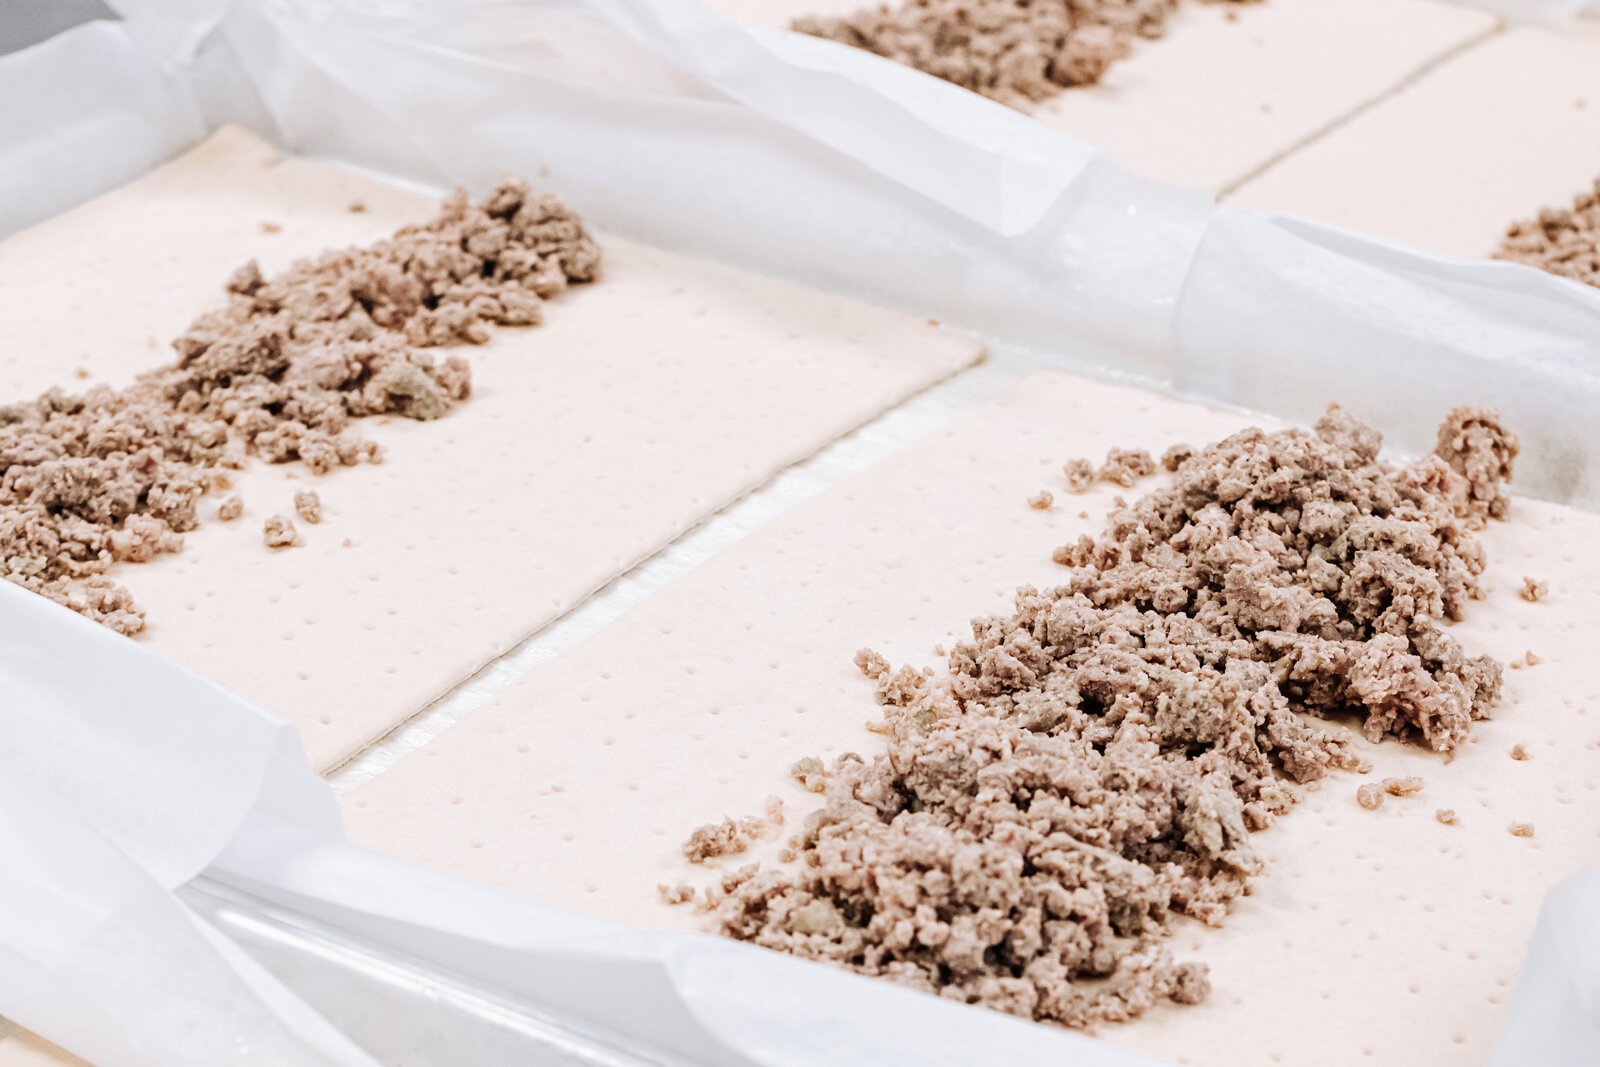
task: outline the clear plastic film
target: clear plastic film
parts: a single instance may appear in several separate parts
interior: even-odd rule
[[[1600,399],[1600,294],[1522,267],[1452,261],[1294,220],[1213,207],[1205,194],[1130,177],[1104,156],[995,104],[862,53],[806,38],[736,27],[689,0],[438,0],[340,5],[302,0],[119,0],[124,24],[87,26],[0,63],[0,116],[17,134],[0,141],[0,231],[9,232],[137,175],[223,122],[241,122],[294,151],[429,186],[484,186],[506,169],[534,174],[606,229],[965,325],[1001,344],[1053,352],[1094,372],[1298,418],[1332,394],[1415,450],[1451,402],[1490,394],[1529,435],[1518,478],[1543,496],[1597,506],[1595,405]],[[0,582],[1,663],[0,840],[17,861],[0,868],[0,1012],[101,1064],[260,1062],[368,1063],[365,1054],[173,891],[199,873],[346,931],[374,947],[493,989],[663,1058],[716,1064],[972,1062],[990,1052],[1098,1066],[1149,1062],[1109,1046],[719,940],[622,929],[374,855],[342,842],[329,788],[304,769],[288,727],[130,644]],[[1569,998],[1564,1028],[1530,1025],[1549,1000],[1519,996],[1501,1056],[1539,1047],[1543,1062],[1581,1061],[1597,1007],[1589,993]],[[1577,881],[1553,896],[1524,981],[1593,987],[1592,960],[1550,951],[1594,889]],[[51,100],[42,118],[22,101]]]

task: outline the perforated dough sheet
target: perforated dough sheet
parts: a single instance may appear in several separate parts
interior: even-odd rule
[[[1438,59],[1494,30],[1496,16],[1445,0],[1282,0],[1237,4],[1185,0],[1162,39],[1137,42],[1131,55],[1113,65],[1099,85],[1069,90],[1031,108],[1038,119],[1100,149],[1136,174],[1222,191],[1356,110],[1375,101]],[[873,4],[873,0],[708,0],[712,7],[744,23],[783,26],[800,15],[844,15]]]
[[[654,886],[713,878],[682,859],[678,846],[697,824],[758,812],[769,794],[785,799],[791,831],[816,804],[785,772],[801,756],[878,751],[871,686],[850,662],[858,647],[875,647],[892,661],[931,665],[974,615],[1008,610],[1015,587],[1053,581],[1052,548],[1098,526],[1115,489],[1075,497],[1062,489],[1061,463],[1118,445],[1159,449],[1178,440],[1212,441],[1258,419],[1048,371],[778,519],[657,593],[568,654],[535,669],[497,698],[345,799],[348,828],[355,841],[557,904],[643,927],[695,928],[696,913],[659,902]],[[1221,931],[1183,924],[1174,948],[1211,964],[1215,991],[1202,1007],[1162,1009],[1133,1025],[1105,1030],[1105,1039],[1188,1064],[1481,1063],[1497,1033],[1543,891],[1565,875],[1600,860],[1600,829],[1592,819],[1600,768],[1600,677],[1593,665],[1600,587],[1592,552],[1600,519],[1518,499],[1513,522],[1488,531],[1488,593],[1459,631],[1466,644],[1510,660],[1531,648],[1546,660],[1534,669],[1508,671],[1505,705],[1451,764],[1396,742],[1369,748],[1373,776],[1344,775],[1308,791],[1304,804],[1256,839],[1271,866]],[[1403,773],[1423,776],[1424,792],[1369,813],[1353,799],[1361,782]],[[1524,574],[1550,582],[1550,598],[1532,605],[1514,595]],[[1035,512],[1025,501],[1042,487],[1055,492],[1053,509]],[[1512,820],[1536,824],[1531,841],[1508,833]],[[1441,826],[1432,812],[1454,807],[1461,825]],[[1533,753],[1525,763],[1507,755],[1519,741]]]
[[[474,396],[443,419],[427,424],[396,417],[363,420],[361,430],[386,448],[386,461],[316,477],[298,466],[253,465],[238,481],[246,512],[238,522],[218,522],[210,499],[183,552],[112,571],[149,613],[145,644],[292,721],[318,769],[334,765],[722,505],[896,403],[981,358],[977,340],[871,306],[602,235],[604,278],[551,301],[543,327],[502,330],[484,347],[461,351],[472,362]],[[239,130],[225,130],[173,163],[82,208],[0,243],[0,397],[26,399],[52,385],[81,386],[75,368],[117,384],[170,358],[166,342],[220,297],[223,279],[251,256],[270,271],[325,248],[373,239],[433,212],[433,202],[310,162],[279,159],[271,148]],[[326,514],[320,525],[297,523],[304,545],[274,552],[263,545],[262,522],[273,512],[293,516],[292,493],[307,486],[320,492]]]
[[[1556,29],[1530,26],[1510,30],[1454,58],[1239,189],[1231,202],[1243,206],[1293,213],[1413,244],[1447,255],[1485,257],[1496,247],[1511,221],[1530,218],[1546,205],[1566,206],[1600,176],[1600,21],[1589,19]]]

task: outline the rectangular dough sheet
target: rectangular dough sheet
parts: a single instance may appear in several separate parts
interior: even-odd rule
[[[1529,26],[1508,31],[1461,54],[1242,187],[1231,202],[1242,206],[1289,212],[1405,242],[1446,255],[1482,258],[1495,249],[1511,221],[1532,218],[1543,206],[1567,206],[1600,175],[1600,22],[1581,20],[1558,29]]]
[[[1099,85],[1066,91],[1033,107],[1032,113],[1045,123],[1100,149],[1136,174],[1222,191],[1338,120],[1377,99],[1436,60],[1493,29],[1495,16],[1444,0],[1280,0],[1239,4],[1184,1],[1163,39],[1137,42],[1131,55],[1113,65]],[[709,0],[712,6],[740,22],[780,26],[801,15],[843,15],[872,5],[872,0]]]
[[[976,339],[857,302],[601,235],[605,276],[552,301],[543,327],[500,330],[490,344],[462,352],[473,365],[474,397],[440,421],[425,424],[397,417],[364,420],[361,431],[385,445],[386,461],[316,477],[298,466],[253,465],[239,480],[245,517],[221,524],[209,501],[183,552],[114,571],[149,614],[149,628],[138,640],[295,723],[316,768],[327,769],[405,720],[441,693],[727,502],[908,396],[981,359]],[[141,180],[0,244],[0,398],[28,399],[51,385],[79,386],[74,369],[117,384],[172,357],[166,345],[198,313],[219,301],[227,274],[253,256],[270,272],[325,248],[374,239],[433,212],[432,202],[311,162],[279,159],[270,146],[230,129]],[[262,521],[274,512],[292,516],[293,491],[317,488],[326,507],[321,525],[298,524],[304,546],[278,551],[263,546]]]
[[[791,831],[817,803],[785,774],[800,756],[877,751],[872,688],[850,662],[855,649],[870,645],[896,663],[933,664],[933,645],[963,636],[970,616],[1008,610],[1017,585],[1052,583],[1051,549],[1097,527],[1117,488],[1076,497],[1063,490],[1060,463],[1117,445],[1158,450],[1179,440],[1204,444],[1259,420],[1053,372],[1027,379],[999,401],[787,514],[658,593],[582,645],[546,664],[345,800],[347,823],[355,841],[572,908],[643,927],[694,928],[697,915],[659,902],[655,885],[712,880],[682,858],[678,846],[697,824],[760,812],[768,794],[785,799]],[[1507,674],[1505,705],[1451,764],[1397,742],[1362,748],[1375,764],[1370,778],[1342,775],[1309,790],[1305,803],[1256,839],[1270,867],[1220,931],[1181,923],[1175,950],[1211,964],[1215,992],[1199,1008],[1163,1008],[1137,1023],[1103,1032],[1107,1040],[1188,1064],[1480,1063],[1496,1036],[1543,891],[1563,876],[1600,860],[1600,835],[1592,816],[1600,774],[1600,681],[1592,653],[1600,607],[1596,516],[1518,499],[1513,522],[1488,531],[1488,594],[1458,631],[1468,647],[1509,659],[1534,649],[1546,662]],[[1409,773],[1424,777],[1424,792],[1369,813],[1354,802],[1358,783]],[[1523,574],[1549,581],[1551,596],[1534,605],[1515,596]],[[1053,509],[1036,512],[1025,501],[1042,487],[1056,493]],[[1531,841],[1509,835],[1511,820],[1535,823]],[[1456,808],[1460,826],[1437,824],[1435,808]],[[1533,752],[1525,763],[1508,757],[1514,742]]]

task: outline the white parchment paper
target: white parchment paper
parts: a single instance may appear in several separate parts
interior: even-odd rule
[[[117,0],[126,23],[84,27],[0,63],[0,232],[10,232],[139,174],[224,121],[242,122],[292,150],[426,185],[486,185],[505,169],[531,173],[613,231],[956,322],[1006,344],[1064,354],[1091,370],[1294,417],[1334,395],[1414,448],[1456,400],[1491,395],[1529,435],[1521,485],[1554,499],[1599,506],[1600,293],[1520,267],[1458,262],[1280,217],[1212,207],[1204,194],[1134,178],[1100,154],[1000,106],[873,57],[820,41],[736,27],[690,0],[185,0]],[[0,916],[0,1012],[100,1064],[367,1063],[366,1057],[171,893],[200,870],[406,954],[697,1063],[969,1063],[995,1058],[1111,1066],[1148,1061],[1096,1043],[723,941],[625,930],[377,856],[342,842],[329,789],[305,770],[288,727],[130,644],[0,582]],[[1593,1047],[1597,1011],[1594,941],[1594,885],[1578,881],[1552,895],[1500,1055],[1502,1062],[1579,1062]]]

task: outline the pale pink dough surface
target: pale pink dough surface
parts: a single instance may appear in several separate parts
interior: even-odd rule
[[[1511,30],[1456,57],[1241,188],[1232,202],[1243,206],[1289,212],[1405,242],[1447,255],[1484,257],[1496,247],[1510,221],[1533,217],[1543,205],[1566,205],[1600,175],[1600,22],[1583,20],[1561,29],[1527,27]]]
[[[90,1067],[84,1061],[62,1050],[27,1031],[15,1027],[0,1017],[0,1067]]]
[[[889,406],[980,358],[978,342],[880,309],[603,236],[605,278],[551,302],[544,327],[501,331],[490,344],[464,353],[473,363],[474,397],[441,421],[367,420],[361,427],[388,450],[382,466],[345,469],[319,479],[300,468],[254,465],[240,480],[244,518],[221,524],[208,501],[183,553],[114,571],[150,614],[144,643],[290,720],[300,729],[313,765],[325,769],[394,727],[458,681],[717,508]],[[191,154],[133,185],[0,245],[0,397],[26,398],[53,384],[75,386],[74,366],[117,383],[168,358],[165,342],[218,297],[228,271],[253,255],[275,269],[296,255],[377,236],[431,212],[431,203],[309,163],[277,161],[270,149],[237,131],[226,131]],[[275,552],[262,545],[261,522],[276,511],[291,516],[294,489],[317,488],[327,515],[319,526],[298,523],[304,546]],[[282,233],[263,233],[262,219],[282,224]]]
[[[1053,372],[1024,382],[1005,398],[793,511],[642,603],[615,624],[527,677],[346,800],[347,823],[356,841],[583,911],[646,927],[694,927],[695,913],[658,902],[656,884],[711,880],[677,852],[689,829],[725,815],[758,814],[768,794],[785,799],[792,828],[816,802],[785,774],[797,757],[877,749],[871,688],[850,662],[863,644],[897,660],[930,665],[973,615],[1007,609],[1016,585],[1052,581],[1051,549],[1097,524],[1114,490],[1075,497],[1063,490],[1060,463],[1118,446],[1211,441],[1255,420]],[[1489,593],[1460,631],[1468,645],[1509,659],[1533,648],[1546,663],[1508,673],[1505,705],[1452,764],[1394,743],[1371,750],[1375,776],[1420,773],[1425,791],[1370,813],[1354,803],[1360,777],[1346,774],[1309,793],[1306,803],[1257,840],[1273,864],[1221,931],[1184,927],[1179,948],[1212,963],[1215,993],[1201,1008],[1164,1010],[1104,1037],[1184,1063],[1481,1063],[1499,1027],[1542,892],[1561,877],[1600,860],[1600,839],[1592,817],[1600,771],[1600,674],[1592,664],[1600,586],[1592,552],[1600,520],[1562,508],[1517,500],[1515,521],[1488,532]],[[1525,573],[1550,582],[1549,600],[1531,605],[1514,594]],[[1041,487],[1056,494],[1052,511],[1033,511],[1025,502]],[[1536,824],[1532,841],[1506,832],[1513,819]],[[1438,825],[1434,808],[1455,807],[1460,826]],[[1506,754],[1519,741],[1534,755],[1519,763]]]
[[[1113,66],[1099,85],[1064,92],[1032,109],[1038,119],[1100,149],[1134,172],[1150,177],[1221,191],[1336,120],[1380,97],[1430,63],[1495,27],[1493,15],[1441,0],[1270,0],[1256,4],[1210,4],[1190,1],[1172,18],[1165,38],[1137,43],[1132,54]],[[869,0],[710,0],[712,6],[740,22],[780,26],[801,15],[843,15],[870,5]]]

